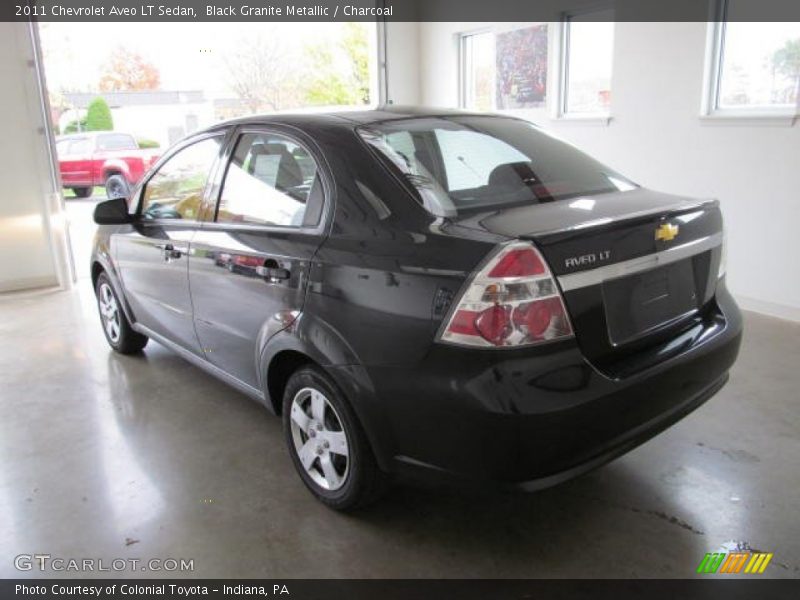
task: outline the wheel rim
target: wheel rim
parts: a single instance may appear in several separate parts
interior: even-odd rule
[[[99,291],[98,300],[100,312],[106,334],[113,343],[118,343],[120,335],[120,317],[118,305],[115,297],[110,287],[107,283],[101,283]]]
[[[321,488],[330,491],[339,490],[345,483],[349,473],[349,443],[341,419],[326,396],[318,390],[311,388],[302,388],[294,397],[291,407],[291,431],[295,452],[306,473]]]
[[[119,197],[123,197],[126,191],[124,184],[120,181],[116,179],[110,179],[107,185],[107,195],[111,198]]]

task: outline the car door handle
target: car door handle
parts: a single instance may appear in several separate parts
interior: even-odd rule
[[[158,244],[154,246],[161,250],[163,255],[164,259],[168,261],[172,259],[178,259],[186,252],[186,248],[176,248],[170,243],[165,244]]]
[[[255,269],[257,274],[270,282],[276,282],[282,280],[286,280],[290,278],[291,274],[289,270],[284,268],[268,266],[259,266]]]

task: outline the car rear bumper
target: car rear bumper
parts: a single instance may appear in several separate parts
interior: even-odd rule
[[[654,436],[702,404],[723,386],[738,353],[742,330],[741,315],[722,283],[703,324],[703,331],[659,363],[648,363],[644,370],[616,379],[588,364],[574,340],[526,350],[474,350],[437,344],[419,365],[346,367],[349,377],[346,392],[354,401],[382,468],[394,473],[518,485],[531,489],[550,486],[606,463]]]

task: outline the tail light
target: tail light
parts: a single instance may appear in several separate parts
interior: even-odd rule
[[[467,346],[490,347],[521,347],[573,336],[573,334],[564,303],[552,274],[540,252],[531,243],[517,242],[502,247],[473,278],[452,312],[446,325],[439,337],[441,341]]]

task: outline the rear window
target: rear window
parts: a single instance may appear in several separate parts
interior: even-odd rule
[[[97,136],[97,149],[109,151],[138,149],[138,145],[134,137],[130,135],[122,134],[106,134]]]
[[[450,216],[473,209],[480,210],[553,201],[584,195],[630,190],[637,186],[625,178],[572,146],[541,131],[530,123],[515,119],[485,116],[460,116],[441,118],[419,118],[390,121],[359,128],[360,136],[374,148],[410,183],[420,202],[435,215]]]

